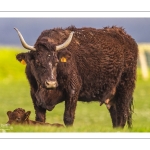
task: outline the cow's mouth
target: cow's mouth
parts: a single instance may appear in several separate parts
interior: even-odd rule
[[[46,86],[45,84],[41,85],[43,84],[38,84],[38,88],[37,91],[42,90],[40,89],[53,90],[57,88],[57,86]]]
[[[49,111],[52,111],[54,109],[55,105],[51,105],[53,106],[46,106],[45,109]]]
[[[55,90],[57,88],[55,87],[46,87],[47,90]]]
[[[37,106],[39,106],[49,111],[53,110],[55,106],[55,105],[44,104],[46,103],[43,101],[38,101],[36,102]]]
[[[44,103],[43,102],[40,106],[45,109],[49,111],[52,111],[54,109],[55,105],[47,105]]]

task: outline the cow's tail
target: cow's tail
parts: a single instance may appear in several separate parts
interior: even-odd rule
[[[128,128],[132,128],[132,115],[134,111],[133,97],[132,97],[129,104],[129,112],[128,116],[127,121]]]

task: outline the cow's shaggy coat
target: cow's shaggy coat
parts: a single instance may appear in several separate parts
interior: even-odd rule
[[[114,27],[106,27],[102,29],[88,28],[76,28],[72,26],[65,29],[57,28],[43,31],[37,40],[34,46],[36,51],[32,50],[26,53],[21,53],[16,56],[19,61],[25,60],[27,64],[26,69],[26,74],[30,84],[31,90],[31,95],[35,110],[37,121],[45,122],[45,116],[46,110],[52,110],[59,102],[65,101],[64,121],[65,125],[72,125],[74,121],[77,101],[91,102],[92,101],[99,101],[101,106],[104,102],[106,104],[111,116],[113,127],[124,127],[127,121],[129,128],[132,124],[132,114],[133,94],[135,86],[136,76],[136,69],[138,53],[138,48],[137,44],[133,38],[125,32],[123,28],[112,26]],[[56,46],[62,44],[68,37],[71,31],[74,31],[73,37],[69,45],[61,50],[57,50]]]

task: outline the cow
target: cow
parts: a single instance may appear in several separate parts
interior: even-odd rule
[[[42,125],[51,126],[60,127],[64,127],[64,125],[57,123],[52,123],[54,124],[47,123],[36,121],[30,120],[29,117],[31,113],[31,111],[27,111],[27,112],[22,108],[16,108],[13,112],[11,111],[7,111],[7,115],[9,119],[7,123],[8,124],[23,125]]]
[[[46,111],[52,111],[58,103],[65,102],[65,107],[63,117],[64,124],[68,127],[73,125],[75,117],[75,112],[77,104],[77,101],[88,102],[98,102],[101,104],[106,104],[109,113],[112,121],[112,127],[115,128],[119,127],[123,128],[127,124],[130,129],[132,127],[133,101],[133,96],[136,80],[136,72],[138,53],[138,47],[136,41],[128,34],[126,32],[124,28],[115,26],[109,27],[105,27],[101,29],[97,29],[89,27],[76,28],[75,26],[70,26],[66,28],[55,28],[43,31],[36,41],[34,46],[27,44],[20,31],[15,27],[23,47],[30,51],[20,53],[15,56],[17,60],[26,65],[25,72],[31,88],[30,92],[34,107],[36,116],[36,121],[45,122],[46,118]]]

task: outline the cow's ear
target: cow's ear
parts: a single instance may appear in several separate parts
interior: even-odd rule
[[[31,113],[31,111],[27,111],[25,114],[25,120],[29,119],[29,117]]]
[[[28,53],[20,53],[16,55],[16,59],[21,63],[24,65],[26,64],[29,58],[28,54],[29,55]]]
[[[13,111],[7,111],[7,112],[8,118],[12,112]]]
[[[71,59],[71,55],[70,52],[66,52],[62,54],[60,58],[60,62],[67,62]]]

